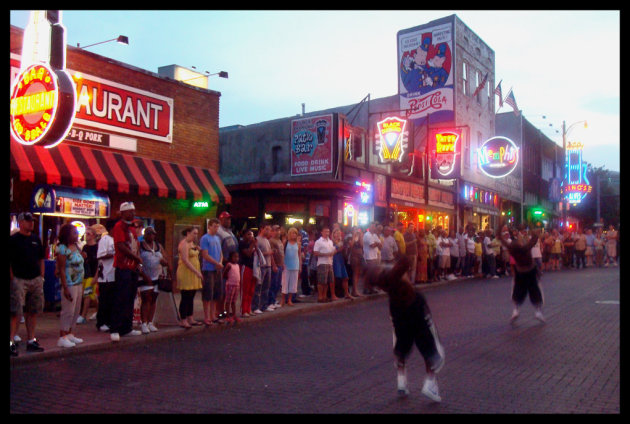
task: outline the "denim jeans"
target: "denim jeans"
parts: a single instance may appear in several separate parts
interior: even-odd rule
[[[277,299],[277,296],[281,289],[283,266],[278,266],[276,272],[273,271],[273,267],[271,270],[271,278],[268,297],[267,306],[275,304]]]
[[[262,311],[266,310],[268,302],[269,289],[271,281],[271,267],[261,267],[261,280],[260,284],[256,284],[254,296],[252,302],[252,312],[259,309]]]

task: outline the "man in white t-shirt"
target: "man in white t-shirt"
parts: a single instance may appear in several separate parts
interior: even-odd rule
[[[97,330],[105,332],[109,331],[111,324],[111,317],[113,304],[115,301],[114,294],[115,269],[113,265],[115,250],[113,238],[109,235],[106,228],[100,224],[96,224],[91,227],[99,238],[97,251],[98,269],[98,307],[96,321]]]
[[[448,280],[455,278],[451,274],[447,274],[450,267],[450,249],[451,243],[449,239],[445,230],[442,230],[437,240],[437,247],[436,252],[439,253],[438,272],[438,276],[444,279],[450,279]]]
[[[366,266],[364,274],[369,272],[379,265],[379,253],[382,246],[381,241],[376,232],[377,224],[376,222],[372,222],[363,236],[363,249]],[[364,282],[363,293],[366,294],[373,294],[377,292],[371,287],[366,287]]]
[[[328,227],[324,227],[321,232],[321,236],[315,243],[313,249],[313,253],[317,261],[317,277],[318,303],[327,302],[327,290],[330,286],[331,297],[335,297],[334,286],[334,276],[332,268],[334,254],[337,252],[333,242],[329,237],[330,233],[330,229]]]
[[[483,242],[483,257],[486,262],[488,271],[487,278],[499,278],[496,274],[496,259],[494,250],[491,245],[492,241],[492,230],[486,229],[484,237]]]

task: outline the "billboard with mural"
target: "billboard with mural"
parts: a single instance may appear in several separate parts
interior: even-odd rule
[[[399,31],[397,35],[398,57],[398,84],[401,110],[406,110],[406,118],[417,122],[429,115],[431,123],[454,121],[454,85],[455,79],[454,18],[449,17],[416,27]]]
[[[333,167],[333,161],[332,157],[333,147],[333,114],[292,120],[291,125],[291,176],[299,176],[328,173],[332,173]]]

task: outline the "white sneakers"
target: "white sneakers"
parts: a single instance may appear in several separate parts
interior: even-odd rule
[[[421,393],[426,396],[430,399],[436,402],[441,402],[441,397],[439,396],[439,392],[436,378],[427,377],[424,382],[423,387]]]
[[[62,347],[67,348],[74,347],[78,344],[82,343],[83,341],[84,340],[77,337],[72,334],[68,334],[68,335],[60,337],[58,340],[57,345],[58,347]]]
[[[123,336],[123,337],[132,336],[138,336],[142,334],[142,332],[138,330],[132,330],[124,335]]]
[[[264,313],[259,309],[257,309],[253,311],[253,314],[260,314]]]
[[[397,369],[397,386],[398,394],[401,396],[405,396],[409,394],[409,391],[407,385],[406,368],[400,369],[401,368]]]
[[[141,326],[141,330],[142,334],[148,334],[151,332],[157,332],[158,330],[151,321],[150,323],[142,323]]]
[[[116,342],[120,341],[120,337],[119,333],[111,333],[110,335],[110,339],[114,342]]]
[[[58,339],[57,346],[60,347],[68,348],[76,346],[76,344],[70,341],[66,336],[63,336]]]
[[[107,325],[103,324],[104,325],[100,326],[98,330],[102,332],[106,332],[110,330],[110,329]]]
[[[538,320],[543,323],[547,322],[546,321],[540,309],[537,309],[534,315],[534,317]],[[519,311],[517,308],[515,308],[510,319],[510,324],[514,323],[519,316],[520,316]]]

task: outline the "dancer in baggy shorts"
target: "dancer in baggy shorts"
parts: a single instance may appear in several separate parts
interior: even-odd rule
[[[528,294],[535,309],[535,318],[542,322],[546,322],[542,313],[543,297],[539,284],[539,279],[540,273],[538,268],[532,257],[531,250],[538,240],[540,233],[539,229],[532,230],[532,235],[529,240],[518,237],[513,240],[509,245],[505,239],[501,239],[502,244],[506,246],[515,263],[514,268],[515,272],[512,291],[512,300],[514,304],[513,314],[510,319],[511,324],[519,317],[519,308],[524,302]]]
[[[389,297],[390,314],[393,326],[395,364],[397,371],[397,379],[398,393],[406,396],[409,392],[407,385],[406,362],[414,343],[415,343],[425,362],[427,375],[422,390],[424,395],[437,402],[441,401],[439,394],[436,376],[444,364],[444,350],[439,340],[436,328],[433,322],[429,307],[423,295],[415,290],[408,278],[407,273],[410,267],[409,261],[405,255],[391,267],[384,267],[371,275],[372,284],[385,291]]]

